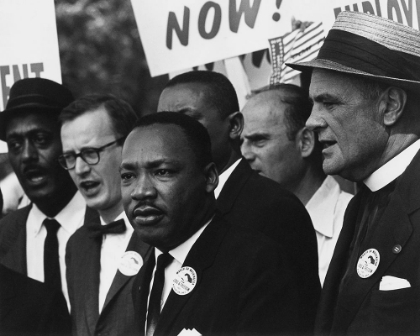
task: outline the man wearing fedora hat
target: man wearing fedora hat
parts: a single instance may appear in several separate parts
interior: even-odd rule
[[[11,269],[41,282],[53,289],[61,289],[68,301],[65,271],[65,249],[68,238],[84,223],[84,217],[95,216],[91,211],[86,211],[86,205],[68,173],[58,164],[58,156],[62,153],[58,116],[60,111],[74,100],[70,91],[63,86],[50,80],[39,78],[27,78],[17,82],[12,86],[6,108],[0,115],[0,139],[7,142],[9,160],[26,194],[31,201],[30,205],[7,216],[0,221],[0,262]]]
[[[418,110],[420,105],[420,32],[392,21],[362,13],[341,12],[326,39],[317,58],[313,61],[289,65],[298,70],[312,70],[310,96],[314,105],[306,125],[317,132],[323,147],[323,168],[326,174],[337,174],[361,184],[361,190],[348,206],[343,226],[325,282],[316,322],[316,333],[320,335],[333,335],[418,334],[420,330],[420,191],[418,184],[420,176],[420,114]]]

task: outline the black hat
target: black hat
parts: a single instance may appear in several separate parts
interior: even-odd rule
[[[294,69],[301,71],[315,69],[325,69],[360,76],[413,91],[420,91],[420,31],[384,18],[363,13],[355,12],[341,12],[338,16],[323,44],[316,59],[306,62],[286,64]]]
[[[0,139],[5,141],[6,136],[5,131],[8,120],[19,113],[29,111],[38,113],[39,112],[54,112],[58,116],[62,109],[74,101],[74,97],[70,91],[62,85],[50,80],[42,78],[25,78],[14,83],[10,90],[9,98],[5,110],[0,113]]]

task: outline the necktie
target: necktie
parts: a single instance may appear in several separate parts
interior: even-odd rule
[[[59,247],[57,235],[57,232],[61,225],[54,219],[50,219],[46,218],[43,222],[43,224],[47,230],[47,234],[44,245],[44,281],[47,285],[61,290],[61,278],[60,274],[59,253]]]
[[[172,262],[173,258],[169,253],[164,253],[159,256],[157,261],[157,265],[154,278],[153,285],[150,297],[148,310],[146,336],[152,336],[155,330],[159,319],[161,308],[161,303],[162,293],[164,285],[164,272],[166,267]]]
[[[126,231],[126,227],[124,219],[120,219],[120,220],[109,223],[110,224],[102,225],[98,224],[96,225],[86,226],[89,231],[89,237],[94,238],[99,237],[105,234],[113,234],[122,233]]]

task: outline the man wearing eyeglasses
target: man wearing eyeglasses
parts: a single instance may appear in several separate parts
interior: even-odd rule
[[[132,282],[143,263],[143,256],[149,247],[138,239],[123,210],[120,183],[119,167],[121,162],[122,148],[125,138],[131,130],[137,118],[136,114],[126,102],[111,95],[88,95],[77,100],[64,109],[60,115],[63,153],[58,159],[62,167],[68,170],[73,180],[85,199],[88,206],[98,211],[100,218],[100,223],[93,222],[79,229],[68,242],[66,254],[67,278],[71,308],[73,335],[95,335],[99,334],[118,335],[133,335],[140,332],[135,321],[131,293]]]

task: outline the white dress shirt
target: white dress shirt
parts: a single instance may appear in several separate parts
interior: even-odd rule
[[[177,271],[181,268],[189,252],[194,244],[201,235],[205,228],[206,228],[213,218],[212,218],[195,233],[188,239],[183,243],[172,250],[168,252],[174,259],[172,261],[165,269],[165,274],[164,287],[162,291],[161,308],[162,309],[169,295],[172,288],[172,283],[176,276]],[[149,291],[148,304],[149,306],[150,294],[152,289],[154,278],[155,270],[156,272],[157,259],[162,253],[159,249],[155,248],[155,266],[150,284]],[[146,329],[147,319],[146,317],[145,327]]]
[[[224,185],[234,170],[238,165],[242,159],[243,158],[239,159],[234,163],[226,170],[221,174],[219,176],[219,180],[218,185],[214,191],[215,196],[216,200],[219,196],[221,192]]]
[[[65,252],[67,241],[74,232],[83,225],[86,208],[86,204],[80,192],[77,192],[71,200],[54,218],[60,225],[57,234],[59,249],[59,259],[62,289],[69,308],[70,306],[67,288],[66,275]],[[44,282],[44,244],[47,233],[46,228],[41,224],[48,217],[41,212],[37,206],[33,204],[28,216],[26,225],[27,239],[26,245],[27,249],[27,272],[29,277],[39,281]]]
[[[104,234],[101,247],[101,255],[100,262],[101,268],[100,273],[99,296],[99,314],[102,311],[106,297],[117,271],[122,256],[126,251],[129,242],[134,231],[124,211],[114,220],[124,219],[126,227],[126,232],[115,234]],[[107,224],[100,217],[102,226],[103,225]]]
[[[363,181],[366,186],[373,192],[377,191],[381,189],[400,176],[411,162],[419,150],[420,148],[420,140],[418,140],[393,158],[378,169],[374,172],[367,178]]]
[[[343,225],[343,221],[346,208],[353,195],[342,191],[339,185],[332,176],[327,176],[321,186],[307,203],[306,208],[310,216],[316,233],[318,249],[318,258],[319,276],[322,287],[341,229]]]

